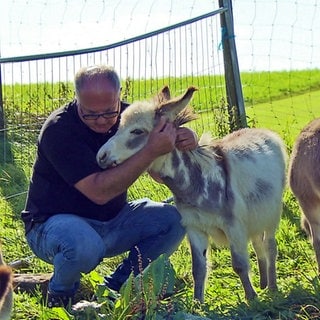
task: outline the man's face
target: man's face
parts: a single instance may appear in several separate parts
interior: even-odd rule
[[[92,82],[85,84],[78,97],[77,96],[78,113],[82,121],[92,130],[98,133],[107,133],[108,131],[116,122],[120,112],[120,91],[115,90],[108,80],[102,79],[94,80]]]

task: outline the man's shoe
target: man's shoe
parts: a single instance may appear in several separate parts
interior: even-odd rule
[[[119,292],[121,287],[123,283],[121,283],[115,280],[111,277],[110,276],[106,276],[104,279],[104,285],[108,287],[108,288],[117,292]]]
[[[47,298],[47,307],[51,308],[56,307],[71,308],[71,305],[72,307],[74,301],[72,296],[62,295],[55,294],[48,291]]]

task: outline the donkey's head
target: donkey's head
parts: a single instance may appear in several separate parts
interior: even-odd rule
[[[179,125],[195,118],[189,112],[185,116],[181,116],[181,111],[185,109],[192,97],[193,92],[197,90],[194,86],[189,87],[183,95],[171,99],[169,89],[166,85],[151,101],[135,102],[128,107],[121,115],[121,119],[117,133],[101,147],[97,154],[97,162],[103,169],[121,163],[140,150],[146,144],[150,133],[158,122],[161,116],[166,117],[170,122],[174,121]]]

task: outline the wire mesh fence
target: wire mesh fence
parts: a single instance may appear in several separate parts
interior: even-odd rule
[[[193,129],[201,134],[205,128],[214,132],[228,129],[228,118],[226,98],[226,90],[223,59],[223,51],[221,47],[220,19],[219,14],[225,9],[221,9],[160,30],[111,45],[95,48],[50,54],[1,58],[2,110],[2,124],[0,138],[1,182],[1,224],[5,228],[4,245],[10,254],[9,260],[15,260],[14,251],[10,246],[14,245],[26,248],[26,257],[31,254],[23,236],[20,215],[23,208],[36,151],[37,137],[44,121],[51,112],[74,98],[73,76],[80,67],[89,65],[102,64],[112,65],[118,72],[122,82],[122,99],[131,102],[135,100],[149,99],[165,85],[169,85],[172,95],[182,94],[189,85],[194,85],[200,88],[191,105],[200,116]],[[151,181],[143,175],[129,190],[129,197],[134,198],[137,194],[149,196],[145,186]],[[165,187],[156,185],[157,200],[165,199],[170,195]]]

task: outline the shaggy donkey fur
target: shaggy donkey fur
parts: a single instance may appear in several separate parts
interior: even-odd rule
[[[204,287],[206,275],[206,258],[210,236],[216,244],[230,245],[233,269],[239,275],[247,299],[253,299],[256,294],[249,277],[248,241],[251,240],[258,258],[261,288],[276,289],[276,264],[277,248],[275,233],[279,223],[282,207],[282,196],[285,183],[286,152],[283,142],[277,134],[268,130],[260,129],[241,129],[217,141],[205,135],[200,139],[198,148],[192,151],[182,152],[176,149],[171,152],[156,159],[151,165],[149,169],[158,174],[174,195],[175,203],[182,217],[182,223],[186,228],[191,247],[194,284],[194,298],[204,301]],[[149,135],[161,116],[165,116],[170,121],[174,121],[178,126],[195,118],[187,107],[196,88],[190,86],[182,96],[171,99],[168,86],[164,88],[152,101],[135,102],[122,113],[118,132],[98,151],[97,160],[101,167],[106,168],[113,165],[118,165],[141,149],[146,143]]]

